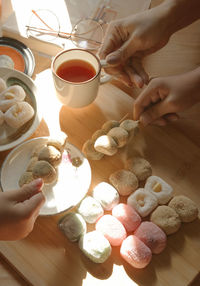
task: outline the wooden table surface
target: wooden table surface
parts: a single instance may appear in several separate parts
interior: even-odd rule
[[[146,67],[151,76],[154,76],[176,74],[195,68],[200,64],[200,21],[199,21],[180,31],[173,36],[167,46],[155,54],[147,58],[145,62]],[[198,105],[181,115],[181,119],[179,121],[164,129],[169,136],[171,131],[174,135],[175,131],[182,136],[188,140],[188,145],[192,146],[196,151],[200,146],[200,106]],[[1,257],[0,260],[0,285],[5,286],[20,286],[29,285],[29,283],[15,270],[5,258]],[[50,67],[50,59],[40,57],[37,53],[35,53],[36,65],[35,76]],[[119,91],[125,92],[132,97],[134,97],[140,92],[135,89],[133,90],[121,85],[117,82],[113,81],[112,83],[119,88]],[[46,126],[43,121],[35,133],[34,136],[44,135],[46,131]],[[200,285],[198,273],[194,279],[189,285]],[[65,120],[70,119],[64,115],[60,126],[65,130]],[[2,163],[9,151],[1,153],[0,158],[0,163]],[[87,129],[88,135],[94,130],[95,126],[93,125]],[[183,171],[191,166],[183,166],[183,169],[178,171],[185,173]],[[99,124],[101,120],[97,121],[97,128],[99,128]],[[81,147],[82,143],[81,138],[78,147]],[[78,143],[78,138],[74,140]],[[146,284],[137,284],[141,286]],[[107,90],[105,86],[103,90]],[[170,242],[173,243],[173,238]],[[120,112],[120,107],[118,105],[119,110]],[[159,133],[162,134],[163,130]],[[185,164],[187,165],[187,159]],[[88,118],[88,123],[90,122]]]

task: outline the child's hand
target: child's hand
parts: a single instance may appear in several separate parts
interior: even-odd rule
[[[17,190],[8,191],[4,192],[0,192],[0,240],[18,240],[26,237],[32,230],[36,219],[39,213],[41,206],[44,204],[45,200],[44,196],[41,191],[43,184],[42,179],[37,179],[30,183]]]

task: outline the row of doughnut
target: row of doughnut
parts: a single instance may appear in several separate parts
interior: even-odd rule
[[[23,88],[19,85],[15,85],[8,87],[7,86],[5,81],[1,78],[0,79],[0,125],[2,125],[5,121],[8,126],[17,129],[24,125],[27,122],[33,117],[35,112],[33,108],[28,102],[24,101],[26,96],[26,94]]]

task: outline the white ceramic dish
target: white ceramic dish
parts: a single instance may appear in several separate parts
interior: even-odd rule
[[[35,111],[34,117],[19,129],[15,129],[10,127],[4,122],[0,127],[0,152],[13,148],[24,141],[32,135],[38,126],[40,122],[40,114],[38,110],[37,97],[37,89],[33,81],[30,77],[23,73],[12,69],[2,67],[0,70],[0,77],[6,81],[7,86],[15,84],[21,85],[24,89],[26,93],[26,101],[31,104]]]
[[[77,147],[67,142],[65,146],[65,150],[63,154],[62,161],[58,168],[58,178],[56,182],[51,184],[44,184],[43,191],[46,201],[40,211],[40,215],[53,215],[70,209],[77,205],[84,197],[87,193],[91,182],[91,169],[88,161]],[[3,191],[7,191],[19,188],[18,182],[21,174],[25,171],[33,151],[38,145],[44,146],[48,139],[48,137],[39,137],[27,141],[14,148],[7,156],[2,166],[0,176],[1,187]],[[83,163],[78,167],[73,166],[70,159],[76,158],[74,157],[79,157]]]

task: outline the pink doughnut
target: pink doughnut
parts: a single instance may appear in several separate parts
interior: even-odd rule
[[[158,226],[153,223],[148,221],[143,221],[137,229],[134,234],[136,236],[142,241],[151,249],[152,253],[157,254],[162,252],[166,246],[167,239],[166,235]]]
[[[112,215],[118,219],[124,226],[128,233],[136,230],[136,228],[140,225],[141,221],[141,218],[137,212],[130,206],[126,204],[122,203],[121,203],[117,205],[112,209]]]
[[[96,226],[96,230],[101,232],[104,236],[104,237],[108,239],[108,240],[112,246],[119,246],[126,237],[127,236],[126,231],[122,223],[113,216],[111,215],[104,215],[97,221]]]
[[[147,266],[150,262],[152,257],[152,253],[149,247],[144,244],[139,238],[134,235],[130,235],[123,241],[120,249],[120,253],[122,257],[125,260],[132,266],[136,268],[143,268]]]

